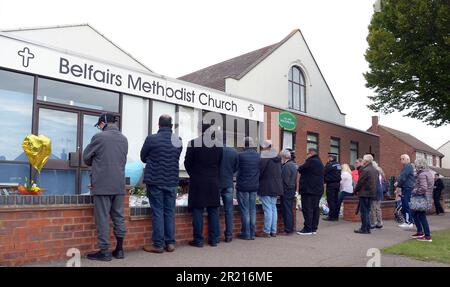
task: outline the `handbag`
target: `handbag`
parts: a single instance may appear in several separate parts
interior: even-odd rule
[[[429,209],[430,205],[429,205],[427,197],[424,195],[422,196],[415,196],[411,197],[409,204],[412,211],[420,211],[418,212],[426,211]]]

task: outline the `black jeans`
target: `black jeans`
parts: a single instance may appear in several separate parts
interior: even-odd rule
[[[370,211],[372,198],[363,197],[359,197],[359,204],[361,220],[361,230],[365,232],[370,232]]]
[[[295,191],[293,190],[285,189],[283,195],[280,196],[281,211],[284,225],[284,232],[288,233],[292,233],[294,230],[294,215],[293,210],[294,206],[293,206],[295,199]]]
[[[340,189],[339,183],[334,183],[330,184],[327,184],[326,191],[328,207],[329,207],[329,218],[332,219],[338,219],[339,217],[339,208],[338,203],[339,187]]]
[[[437,214],[444,213],[443,207],[442,206],[440,202],[441,194],[442,191],[434,191],[433,193],[433,197],[436,213]]]
[[[304,231],[309,232],[315,232],[318,228],[320,213],[319,204],[321,197],[321,195],[306,194],[302,194],[301,197],[302,211],[304,218]]]

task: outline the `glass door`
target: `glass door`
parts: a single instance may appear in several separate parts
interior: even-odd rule
[[[82,155],[83,151],[90,142],[92,138],[99,130],[94,126],[98,119],[99,113],[51,107],[39,105],[37,115],[37,126],[38,134],[43,134],[50,138],[52,142],[52,152],[48,161],[45,165],[40,174],[34,176],[39,186],[46,189],[44,195],[81,194],[89,192],[90,178],[89,176],[90,168],[84,164]]]

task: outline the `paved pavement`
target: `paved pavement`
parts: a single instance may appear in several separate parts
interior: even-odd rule
[[[196,248],[185,245],[177,246],[177,250],[172,253],[152,254],[141,251],[128,252],[125,259],[108,262],[99,262],[82,259],[81,266],[100,266],[104,267],[115,266],[147,266],[151,267],[174,266],[184,267],[205,266],[247,267],[266,266],[347,266],[364,267],[370,258],[366,254],[369,248],[383,248],[409,239],[410,231],[400,229],[394,221],[386,221],[384,229],[375,231],[370,235],[353,234],[353,230],[359,227],[359,223],[340,221],[335,223],[320,221],[318,235],[306,236],[295,235],[289,236],[279,236],[275,238],[257,238],[253,241],[246,241],[235,239],[230,243],[220,243],[218,247],[211,247],[207,245],[202,248]],[[450,266],[435,262],[424,262],[401,256],[381,254],[381,266]],[[444,216],[429,216],[429,220],[432,231],[450,228],[450,217],[448,213]],[[29,266],[65,266],[65,261],[40,262]]]

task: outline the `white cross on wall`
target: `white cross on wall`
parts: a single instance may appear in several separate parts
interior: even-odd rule
[[[30,59],[32,59],[34,58],[34,54],[31,53],[28,47],[23,47],[25,48],[21,51],[18,51],[18,55],[22,57],[22,64],[24,67],[28,67]]]

